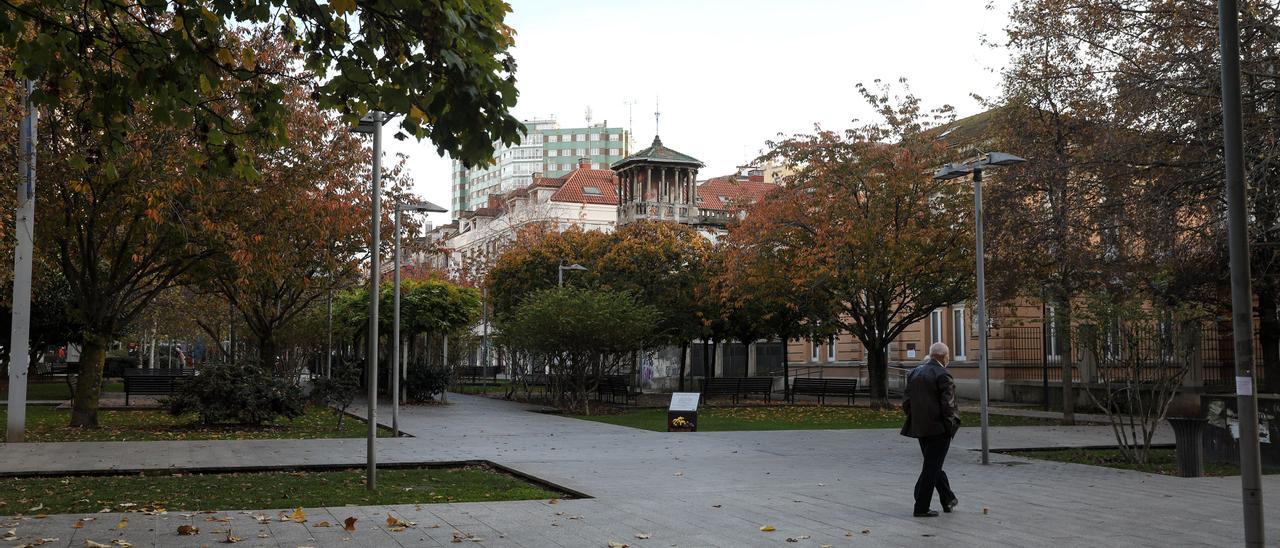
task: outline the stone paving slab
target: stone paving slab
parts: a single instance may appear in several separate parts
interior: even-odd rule
[[[965,427],[956,439],[946,467],[962,503],[956,513],[929,520],[911,518],[911,489],[919,464],[918,446],[892,430],[838,430],[667,434],[531,412],[529,406],[471,396],[451,395],[452,406],[405,407],[399,420],[413,438],[379,439],[380,463],[484,459],[587,493],[591,499],[415,505],[305,509],[310,521],[257,523],[251,516],[233,512],[232,528],[245,546],[603,546],[610,540],[643,546],[1121,546],[1224,546],[1241,544],[1239,478],[1176,478],[1090,466],[1037,461],[996,454],[988,467],[979,463],[977,429]],[[107,470],[179,467],[227,468],[249,464],[361,464],[364,458],[364,439],[352,439],[0,445],[0,471]],[[84,546],[84,538],[104,543],[121,535],[135,545],[192,546],[217,543],[215,523],[203,524],[199,538],[176,536],[177,526],[192,518],[172,513],[162,516],[131,515],[126,529],[113,529],[121,514],[102,514],[82,530],[70,528],[80,516],[64,515],[22,520],[12,527],[22,538],[58,537],[50,546]],[[993,448],[1099,445],[1115,444],[1109,428],[1100,426],[991,428]],[[355,533],[314,526],[321,518],[337,526],[348,516],[359,517]],[[1273,502],[1267,513],[1269,539],[1280,539],[1280,516]],[[385,524],[387,511],[418,526],[394,533]],[[1264,492],[1280,493],[1280,477],[1264,477]],[[454,532],[483,540],[452,543]],[[1156,442],[1172,442],[1171,434],[1161,431]],[[760,532],[762,525],[773,525],[776,532]],[[390,415],[382,408],[380,423]]]

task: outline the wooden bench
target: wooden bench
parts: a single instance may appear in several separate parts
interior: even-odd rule
[[[827,379],[797,378],[792,381],[790,393],[787,400],[793,404],[795,395],[806,395],[818,397],[820,406],[825,404],[825,396],[847,397],[849,405],[853,405],[858,383],[858,379]]]
[[[704,379],[702,389],[702,395],[704,402],[715,396],[730,396],[734,404],[738,403],[739,398],[754,395],[763,396],[767,402],[771,402],[772,389],[774,380],[772,377],[739,377],[735,378],[712,378]]]
[[[609,397],[611,402],[616,403],[616,397],[622,396],[624,405],[629,404],[631,400],[635,399],[636,395],[631,389],[628,376],[620,375],[610,375],[602,378],[597,382],[596,389],[598,401],[603,401],[604,397]]]
[[[496,366],[464,366],[457,369],[457,377],[460,384],[497,384],[497,375],[500,368]]]
[[[172,395],[195,374],[195,369],[187,368],[166,368],[164,369],[131,369],[124,372],[123,380],[126,406],[129,406],[130,395],[160,395],[165,396]]]

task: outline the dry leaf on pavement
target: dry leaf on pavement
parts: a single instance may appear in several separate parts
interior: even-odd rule
[[[635,533],[635,538],[640,539],[648,539],[650,538],[650,534],[644,533],[637,533],[636,535]]]
[[[331,526],[330,522],[326,521],[321,521],[315,524],[314,523],[314,527],[329,527]]]
[[[86,539],[84,544],[85,548],[111,548],[111,546],[109,545],[98,543],[94,541]]]
[[[760,531],[765,532],[770,532],[777,531],[775,527],[771,525],[765,525],[760,527]]]
[[[386,522],[389,527],[398,528],[402,528],[400,529],[411,527],[417,523],[404,521],[397,518],[390,514],[388,514],[387,517]]]
[[[299,507],[288,517],[295,522],[301,523],[307,521],[307,519],[301,507]]]
[[[630,544],[621,543],[614,541],[610,540],[607,544],[607,548],[630,548]]]
[[[177,529],[177,534],[181,536],[186,536],[195,535],[199,533],[199,528],[188,524],[183,524],[185,525],[180,525]]]
[[[128,524],[128,517],[126,516],[122,517],[115,527],[117,529],[121,529],[125,528]]]
[[[343,527],[345,531],[351,532],[355,532],[355,524],[359,519],[355,517],[349,517],[344,520],[344,525]]]
[[[220,542],[228,544],[241,542],[243,539],[240,537],[232,535],[232,530],[228,529],[226,532],[225,538]]]

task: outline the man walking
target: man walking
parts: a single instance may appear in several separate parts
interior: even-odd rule
[[[900,433],[905,436],[917,438],[923,455],[923,466],[914,491],[915,503],[913,516],[918,517],[936,517],[939,513],[930,509],[933,491],[937,491],[944,512],[951,512],[959,502],[952,490],[947,477],[942,468],[952,438],[959,429],[960,419],[955,397],[955,385],[952,377],[946,370],[950,349],[940,341],[929,346],[929,360],[915,368],[908,374],[903,406],[907,419]]]

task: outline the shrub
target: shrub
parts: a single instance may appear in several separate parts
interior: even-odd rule
[[[176,416],[194,412],[198,414],[203,424],[226,423],[235,423],[247,425],[260,425],[281,417],[291,419],[303,415],[305,402],[301,389],[296,385],[274,377],[257,367],[232,364],[206,367],[192,378],[167,401],[170,414]]]
[[[335,428],[340,430],[347,409],[360,391],[363,371],[362,364],[355,360],[342,360],[332,369],[330,377],[319,377],[311,381],[311,389],[310,398],[315,404],[331,408],[335,411],[337,423]]]
[[[424,362],[409,365],[405,382],[405,387],[408,399],[412,401],[432,401],[436,395],[443,393],[449,385],[451,380],[451,372],[447,367],[429,366]]]

